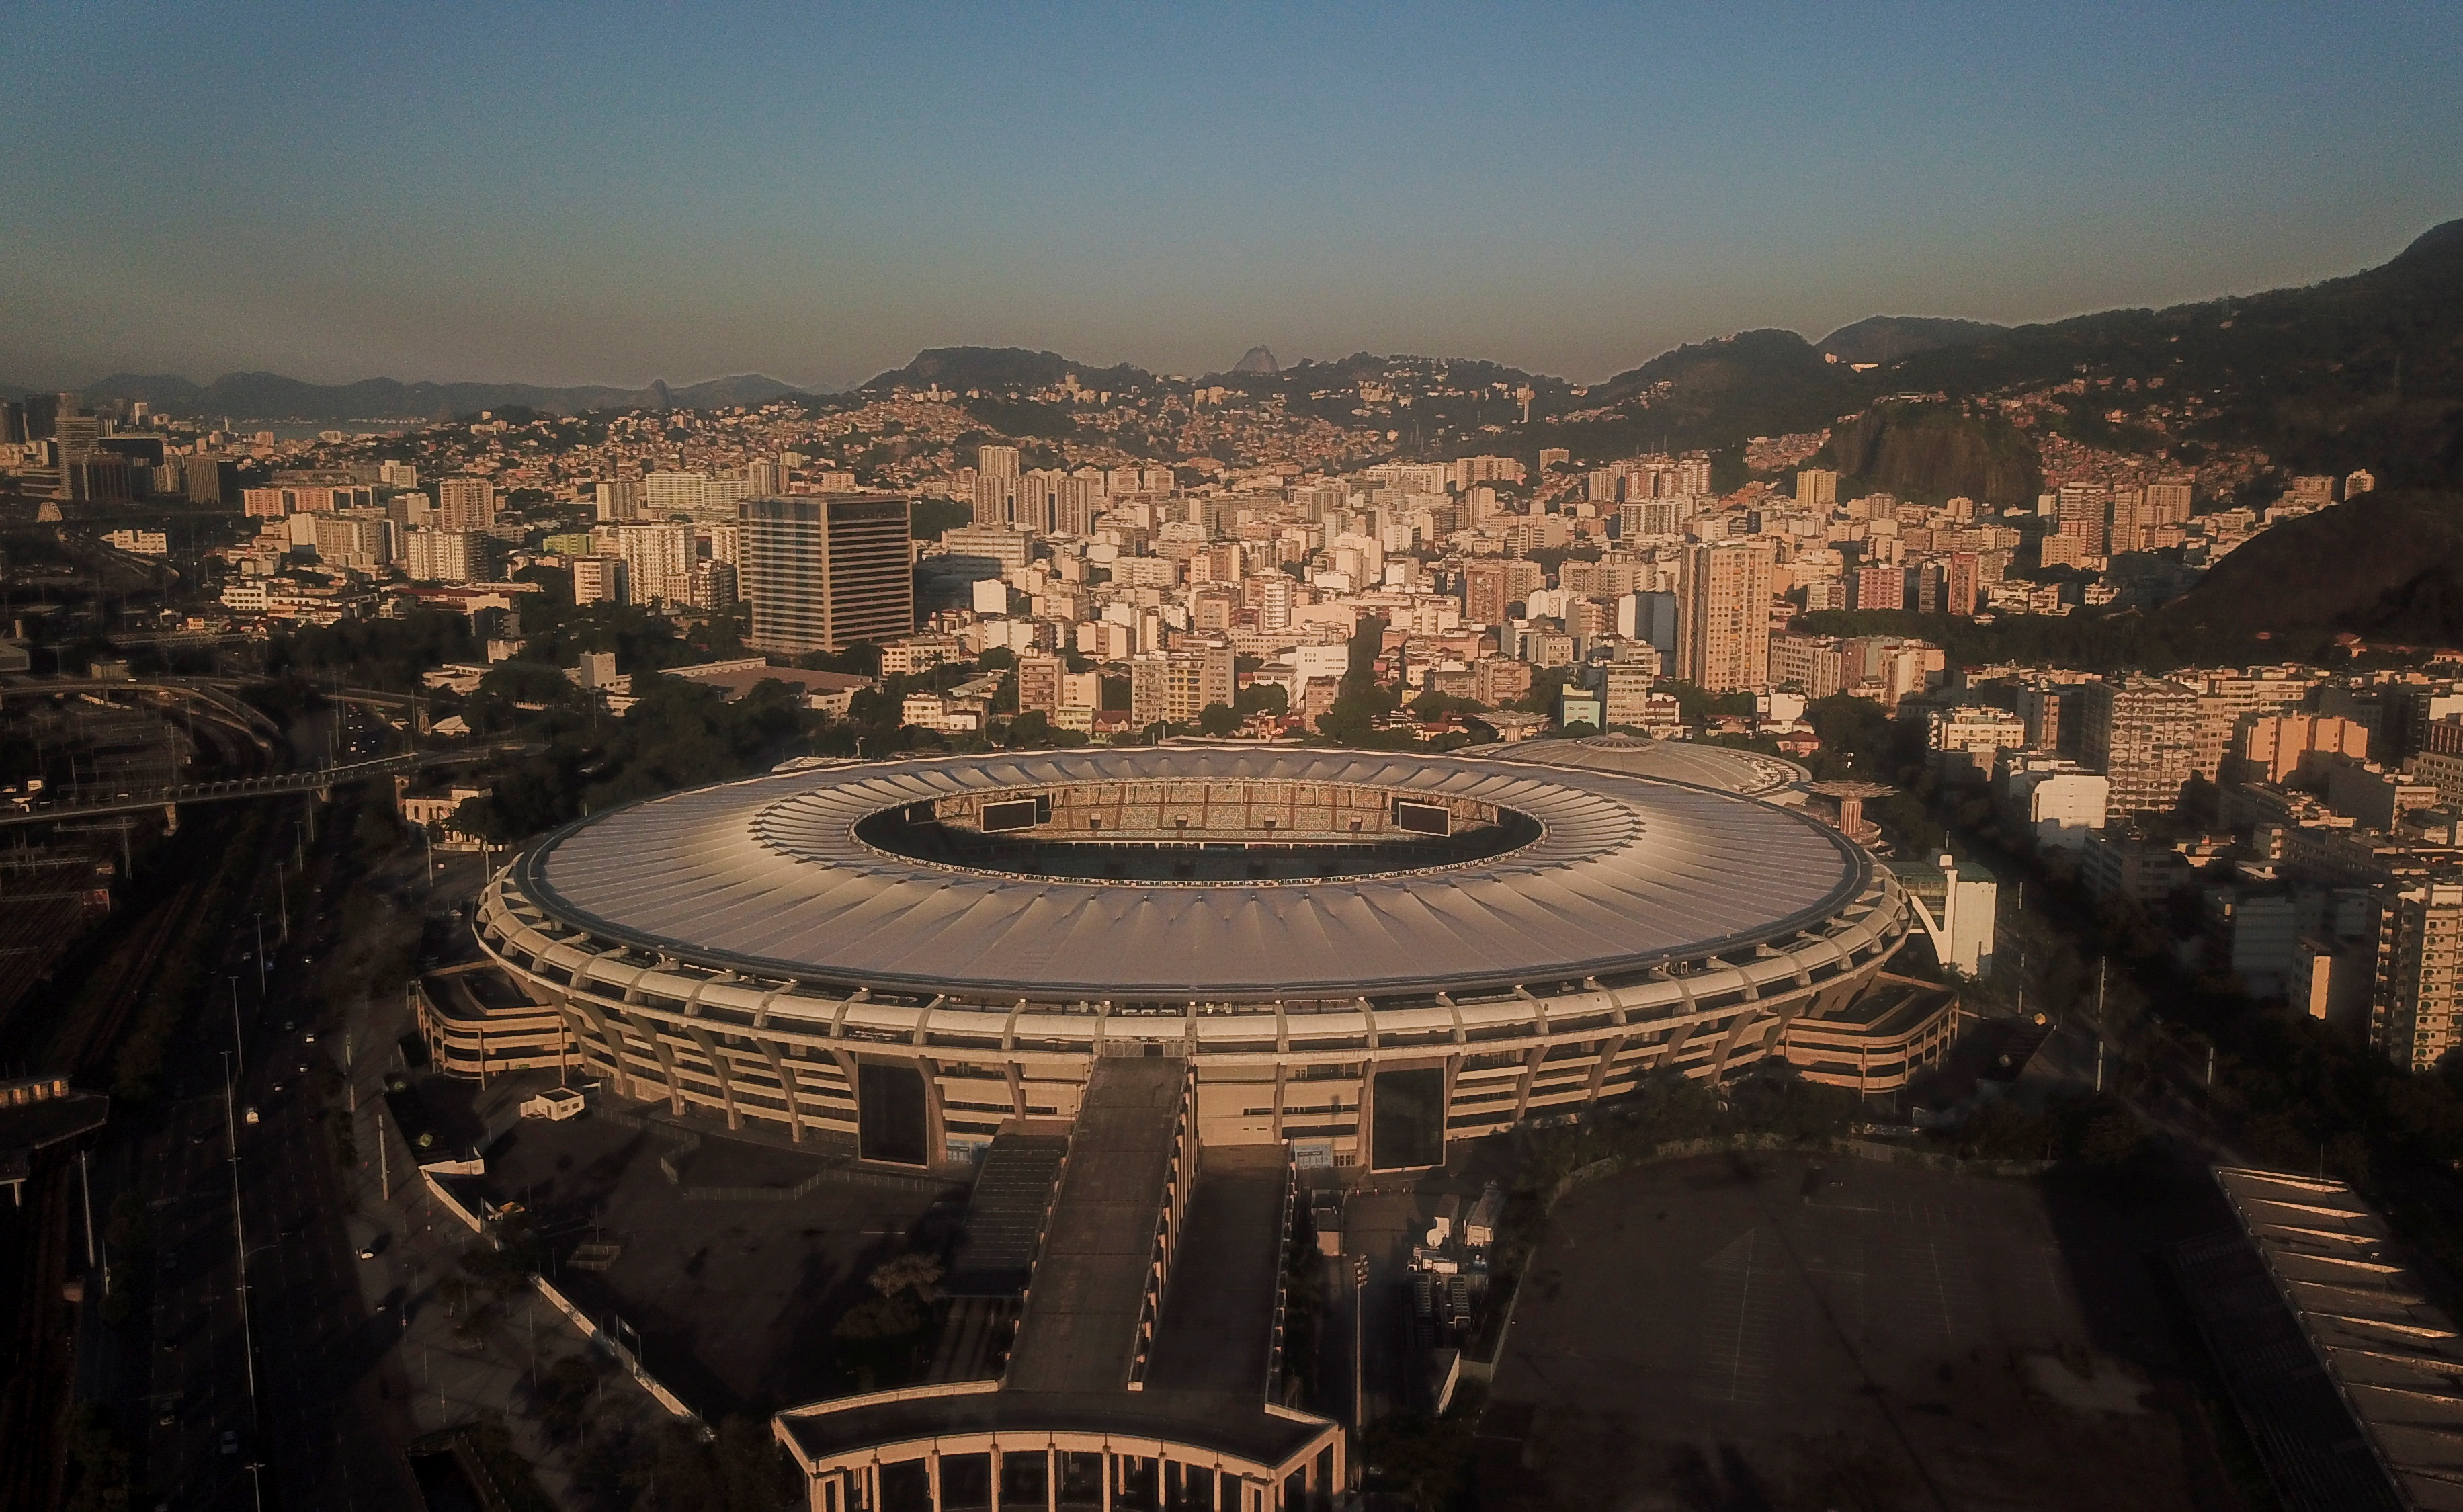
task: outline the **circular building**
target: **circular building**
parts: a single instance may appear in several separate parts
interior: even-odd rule
[[[1947,995],[1884,975],[1911,920],[1900,886],[1860,847],[1812,818],[1733,790],[1784,773],[1741,771],[1711,747],[1677,774],[1729,778],[1697,785],[1634,774],[1610,760],[1543,763],[1517,747],[1503,759],[1231,746],[1091,749],[827,766],[692,790],[593,817],[544,839],[491,880],[478,909],[478,938],[517,993],[464,975],[423,983],[422,1018],[447,1070],[585,1063],[618,1093],[849,1143],[862,1158],[917,1166],[970,1157],[1005,1127],[1076,1117],[1095,1065],[1107,1057],[1170,1058],[1188,1065],[1201,1143],[1287,1145],[1301,1164],[1409,1168],[1442,1161],[1449,1140],[1583,1110],[1659,1069],[1714,1077],[1778,1054],[1817,1080],[1885,1091],[1939,1053],[1952,1019]],[[1603,741],[1556,741],[1547,756],[1614,756]]]

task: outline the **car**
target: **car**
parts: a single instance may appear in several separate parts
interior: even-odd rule
[[[251,1126],[259,1124],[261,1120],[259,1110],[253,1106],[250,1106],[243,1111],[243,1122]]]
[[[271,1083],[270,1090],[277,1095],[286,1089],[287,1084],[284,1080],[276,1079]]]
[[[288,1032],[294,1030],[296,1026],[295,1020],[287,1019],[282,1022],[281,1027],[283,1031]]]
[[[378,1251],[372,1243],[360,1247],[358,1252],[358,1258],[363,1260],[372,1260],[378,1258]]]
[[[157,1417],[157,1426],[167,1428],[175,1425],[177,1418],[175,1409],[165,1407]]]
[[[310,1031],[304,1037],[304,1042],[312,1044],[316,1043],[317,1036],[314,1031]]]
[[[235,1431],[226,1430],[221,1435],[217,1451],[222,1455],[235,1455],[238,1450],[238,1437]]]

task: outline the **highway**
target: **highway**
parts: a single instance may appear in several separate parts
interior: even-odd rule
[[[381,757],[304,771],[191,784],[72,802],[0,811],[0,826],[47,823],[75,819],[148,811],[167,807],[314,792],[377,777],[481,760],[504,752],[523,750],[523,742],[510,741],[447,752],[425,752]]]

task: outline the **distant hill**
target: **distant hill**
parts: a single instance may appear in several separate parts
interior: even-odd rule
[[[1075,374],[1082,386],[1101,390],[1123,391],[1141,389],[1152,383],[1152,374],[1125,363],[1105,368],[1076,362],[1051,351],[961,346],[923,350],[904,367],[882,373],[861,386],[867,391],[935,384],[954,390],[1036,388],[1057,384],[1066,375]]]
[[[1755,435],[1818,430],[1864,406],[1865,396],[1849,368],[1828,362],[1798,333],[1782,330],[1754,330],[1718,340],[1682,346],[1592,388],[1588,395],[1569,402],[1578,408],[1607,407],[1616,412],[1603,417],[1530,427],[1532,432],[1595,456],[1664,446],[1676,449],[1728,448]]]
[[[512,383],[438,383],[373,379],[346,384],[317,384],[267,372],[226,374],[203,386],[176,375],[116,374],[85,385],[86,396],[144,403],[164,414],[261,419],[338,420],[448,417],[495,408],[526,407],[542,412],[574,413],[596,408],[665,407],[705,409],[763,403],[802,390],[757,374],[725,378],[672,389],[662,381],[639,390],[595,385],[553,387]]]
[[[1281,369],[1271,349],[1263,345],[1255,345],[1249,349],[1232,368],[1232,373],[1276,375]]]
[[[1952,397],[2060,384],[2082,376],[2100,385],[2073,408],[2085,439],[2106,426],[2126,445],[2136,416],[2195,395],[2200,415],[2173,431],[2195,446],[2255,447],[2290,471],[2336,472],[2365,466],[2389,483],[2463,484],[2463,222],[2451,222],[2424,233],[2385,266],[2312,285],[2153,310],[2120,310],[2003,331],[1966,344],[1919,352],[1864,375],[1876,392],[1937,391]]]
[[[1996,414],[1972,415],[1948,405],[1885,403],[1833,429],[1830,444],[1814,459],[1845,474],[1859,493],[1884,490],[1904,498],[1929,503],[1959,494],[1997,506],[2031,504],[2042,488],[2038,451],[2026,433]]]
[[[2406,644],[2463,646],[2463,490],[2425,489],[2381,491],[2263,532],[2212,568],[2192,590],[2159,611],[2159,619],[2173,626],[2247,634],[2261,632],[2297,641],[2343,630]]]
[[[1843,326],[1816,343],[1816,350],[1849,363],[1885,363],[1924,351],[1967,344],[2002,332],[2007,328],[1984,322],[1954,318],[1899,316],[1876,316]]]

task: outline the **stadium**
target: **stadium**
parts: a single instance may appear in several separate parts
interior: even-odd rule
[[[588,1073],[615,1094],[853,1147],[861,1159],[918,1167],[971,1158],[1011,1119],[1074,1117],[1092,1064],[1114,1055],[1184,1058],[1194,1069],[1203,1143],[1288,1145],[1299,1165],[1406,1169],[1442,1162],[1449,1142],[1592,1107],[1657,1070],[1723,1077],[1776,1055],[1817,1081],[1885,1093],[1937,1057],[1953,1022],[1948,995],[1885,971],[1915,920],[1900,885],[1860,846],[1781,802],[1798,770],[1745,752],[1616,737],[1526,743],[1487,758],[1239,746],[1095,749],[820,766],[677,794],[587,819],[541,841],[489,883],[477,912],[479,942],[517,992],[464,971],[423,983],[421,1015],[444,1068],[477,1075],[545,1064]]]
[[[968,1173],[931,1368],[920,1384],[790,1407],[772,1421],[817,1512],[1275,1512],[1323,1505],[1352,1476],[1342,1424],[1298,1408],[1283,1333],[1301,1183],[1441,1165],[1453,1142],[1585,1112],[1660,1072],[1726,1078],[1776,1057],[1808,1078],[1868,1092],[1893,1090],[1940,1056],[1957,1021],[1951,993],[1885,970],[1926,914],[1871,854],[1795,806],[1806,774],[1782,760],[1712,747],[1611,736],[1515,744],[1479,757],[1221,745],[1089,749],[809,766],[669,796],[592,817],[545,838],[490,879],[475,917],[483,959],[427,975],[416,1006],[440,1069],[469,1077],[551,1066],[644,1112],[821,1147],[855,1166]]]

